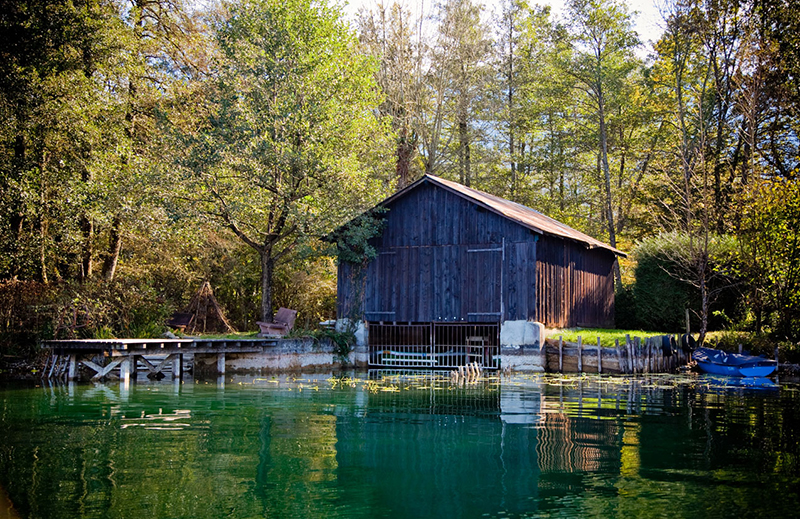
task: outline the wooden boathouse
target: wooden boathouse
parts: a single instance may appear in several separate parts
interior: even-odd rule
[[[490,368],[503,340],[502,328],[513,323],[539,322],[549,327],[600,327],[614,324],[614,292],[613,267],[617,257],[624,253],[528,207],[435,176],[427,175],[378,204],[385,209],[383,233],[372,241],[378,256],[359,272],[347,263],[339,263],[337,312],[341,319],[355,315],[366,323],[371,366],[451,367],[474,361]],[[517,345],[532,341],[519,337]]]

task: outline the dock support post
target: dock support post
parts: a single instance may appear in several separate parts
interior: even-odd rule
[[[130,356],[123,357],[120,363],[120,382],[126,386],[130,384],[131,374],[132,356],[128,355]]]
[[[77,379],[77,354],[69,354],[68,380],[69,381],[73,381]]]
[[[224,376],[225,374],[225,353],[220,351],[217,355],[217,373],[220,375]]]
[[[602,373],[602,350],[601,339],[599,335],[597,338],[597,343],[598,365],[598,373]]]
[[[582,373],[582,337],[578,335],[578,348],[577,365],[577,369],[578,373]]]
[[[173,378],[174,380],[178,381],[182,380],[183,376],[183,355],[179,353],[174,355],[172,362]]]
[[[559,353],[558,368],[559,373],[563,373],[563,336],[559,336],[559,344],[558,348]]]

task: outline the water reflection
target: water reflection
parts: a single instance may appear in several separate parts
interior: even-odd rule
[[[0,389],[0,482],[22,517],[320,517],[641,516],[688,516],[791,515],[799,508],[800,482],[800,397],[796,388],[733,387],[701,377],[567,377],[548,375],[484,379],[480,383],[457,386],[426,373],[372,373],[366,376],[236,377],[223,381],[152,382],[123,385],[79,385]]]

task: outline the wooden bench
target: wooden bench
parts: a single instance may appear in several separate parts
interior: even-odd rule
[[[274,322],[257,322],[260,328],[260,336],[285,336],[294,326],[297,314],[297,311],[281,307],[275,315],[273,321]]]

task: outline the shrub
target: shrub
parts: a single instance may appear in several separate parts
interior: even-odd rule
[[[617,294],[617,325],[632,328],[671,330],[681,330],[685,328],[685,309],[690,308],[691,329],[698,330],[701,304],[699,290],[692,283],[694,275],[690,268],[696,260],[697,246],[693,247],[687,234],[672,232],[648,238],[638,243],[631,256],[636,264],[634,271],[635,281]],[[709,244],[709,289],[713,296],[710,302],[709,329],[719,329],[731,320],[741,319],[744,312],[738,287],[740,283],[734,274],[740,271],[737,242],[731,236],[713,237]]]

